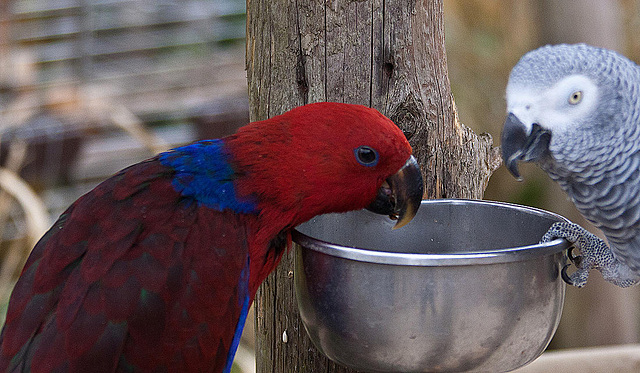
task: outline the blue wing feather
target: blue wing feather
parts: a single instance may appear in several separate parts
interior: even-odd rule
[[[239,299],[242,303],[242,307],[240,317],[238,321],[232,342],[227,359],[227,360],[223,373],[229,373],[231,370],[232,364],[239,345],[243,329],[245,324],[251,301],[249,294],[249,277],[250,271],[249,262],[249,258],[247,258],[247,263],[245,267],[241,272],[240,281],[238,288],[240,294]]]
[[[159,159],[162,164],[173,168],[176,172],[173,183],[174,188],[184,196],[193,197],[205,206],[221,211],[227,208],[237,213],[254,213],[258,211],[255,201],[245,200],[240,200],[236,194],[233,182],[236,177],[235,172],[229,163],[229,155],[225,152],[223,139],[201,141],[160,154]]]

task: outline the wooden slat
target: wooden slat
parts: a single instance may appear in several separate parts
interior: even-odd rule
[[[67,0],[45,1],[37,1],[21,0],[17,1],[13,0],[11,8],[12,14],[13,14],[19,17],[32,17],[36,13],[65,12],[76,10],[80,8],[82,2],[78,0]],[[39,16],[44,16],[48,14],[39,14]]]
[[[124,105],[137,116],[153,122],[184,122],[192,115],[195,109],[225,95],[246,95],[246,76],[242,49],[222,49],[217,43],[243,39],[245,32],[243,13],[246,2],[239,0],[188,0],[173,4],[135,0],[15,0],[11,7],[11,16],[2,18],[11,25],[10,40],[0,40],[3,46],[28,56],[25,71],[33,70],[33,78],[21,80],[17,90],[25,93],[11,106],[0,107],[0,112],[7,125],[16,125],[45,108],[59,110],[58,114],[73,122],[89,116],[100,124],[100,111],[110,105]]]
[[[625,345],[570,349],[558,350],[545,352],[537,360],[522,368],[513,371],[513,373],[546,373],[551,372],[574,373],[602,373],[606,372],[625,373],[635,373],[640,372],[640,345]]]
[[[62,38],[75,35],[82,31],[78,21],[77,17],[69,15],[65,15],[59,17],[35,19],[28,22],[22,22],[17,24],[13,31],[14,37],[14,41],[24,42],[29,41],[37,41]]]

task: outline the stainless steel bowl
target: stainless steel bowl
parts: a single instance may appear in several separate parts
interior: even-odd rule
[[[296,247],[295,285],[301,318],[315,346],[334,361],[357,370],[369,372],[500,372],[512,370],[531,362],[543,352],[554,334],[560,319],[566,287],[560,276],[568,243],[560,239],[544,244],[537,243],[552,223],[567,219],[542,210],[498,202],[463,200],[424,200],[415,220],[402,229],[392,230],[393,222],[386,217],[364,211],[320,216],[298,227],[292,237],[300,246]]]

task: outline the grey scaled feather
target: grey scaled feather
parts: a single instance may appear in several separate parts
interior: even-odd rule
[[[556,223],[544,237],[543,242],[560,237],[573,242],[581,252],[578,257],[569,256],[578,269],[567,277],[568,281],[580,287],[586,284],[590,269],[594,268],[600,271],[606,280],[622,287],[634,285],[640,281],[640,68],[634,62],[615,52],[582,44],[545,46],[525,54],[512,70],[506,90],[507,116],[502,133],[502,149],[504,163],[513,175],[519,178],[518,162],[535,162],[554,180],[559,184],[586,219],[602,230],[607,239],[608,244],[576,224]]]

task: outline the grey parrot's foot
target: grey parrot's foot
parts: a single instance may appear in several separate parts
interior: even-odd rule
[[[590,267],[582,268],[582,256],[573,256],[572,253],[575,247],[571,246],[567,251],[567,255],[571,263],[565,265],[561,270],[561,276],[564,281],[570,285],[578,287],[583,287],[587,283]],[[567,274],[567,271],[572,263],[579,269],[571,276]]]
[[[558,238],[563,238],[574,244],[580,253],[578,256],[573,256],[573,247],[569,249],[567,254],[571,263],[567,264],[561,271],[562,278],[568,283],[577,287],[582,287],[586,285],[590,270],[594,268],[600,271],[606,280],[622,287],[627,287],[636,283],[637,279],[628,276],[629,268],[618,260],[609,247],[603,240],[576,224],[565,222],[559,222],[553,224],[543,237],[541,242],[548,242]],[[576,271],[571,274],[567,274],[567,270],[572,262],[576,266]]]

